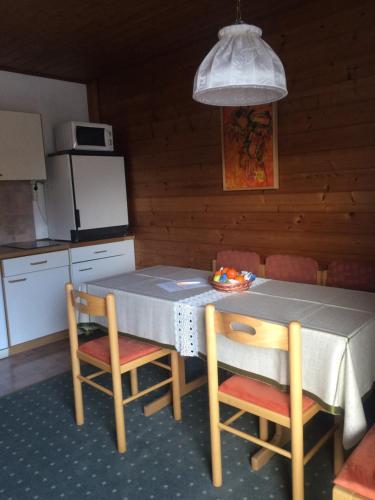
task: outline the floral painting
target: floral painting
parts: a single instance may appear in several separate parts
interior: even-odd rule
[[[223,166],[223,180],[224,190],[278,189],[277,139],[277,127],[276,104],[263,105],[244,107],[222,107],[222,144]]]

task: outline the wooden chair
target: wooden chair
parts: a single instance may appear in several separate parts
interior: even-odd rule
[[[360,443],[351,454],[338,475],[334,480],[334,484],[332,500],[349,500],[360,499],[364,500],[368,499],[375,500],[375,423]]]
[[[177,352],[169,349],[163,348],[123,336],[118,336],[115,302],[114,294],[109,294],[104,297],[99,297],[86,293],[74,290],[72,284],[68,283],[66,287],[67,306],[74,394],[76,421],[77,425],[82,425],[84,421],[82,383],[84,382],[114,398],[114,405],[118,451],[122,453],[126,451],[126,443],[124,413],[124,405],[167,384],[172,384],[174,419],[181,420],[181,410],[178,363],[178,357]],[[79,345],[77,328],[76,311],[96,317],[106,317],[108,322],[108,335]],[[138,389],[137,374],[136,369],[148,363],[152,363],[171,372],[170,376],[157,384],[140,391]],[[131,395],[123,400],[121,375],[130,371],[131,379]],[[95,378],[106,373],[112,373],[112,390],[94,381]],[[81,375],[80,365],[81,361],[99,368],[99,371],[86,376]],[[170,366],[158,360],[168,355],[172,358]]]
[[[265,266],[265,277],[268,278],[277,280],[297,282],[302,283],[321,284],[321,275],[318,262],[314,259],[307,257],[292,255],[271,255],[266,257]]]
[[[259,255],[255,252],[247,251],[228,250],[218,251],[216,259],[213,260],[212,265],[212,269],[214,273],[218,268],[223,267],[232,267],[240,271],[243,270],[251,271],[258,276],[264,276],[264,266],[261,265],[261,260]]]
[[[322,409],[320,405],[302,394],[301,355],[301,324],[293,320],[288,327],[237,314],[215,311],[214,304],[206,305],[206,326],[211,442],[212,470],[214,486],[222,486],[222,469],[220,431],[227,431],[288,458],[292,460],[292,478],[293,500],[302,500],[304,496],[304,466],[310,459],[334,433],[336,426],[332,427],[305,456],[304,454],[303,437],[303,425]],[[242,376],[233,375],[218,387],[218,371],[216,337],[218,333],[235,342],[257,347],[277,349],[289,352],[290,395],[265,383]],[[291,430],[291,452],[268,440],[268,420]],[[230,425],[246,412],[260,416],[260,431],[259,438],[236,429]],[[219,403],[224,403],[237,409],[236,413],[221,423]],[[335,442],[338,459],[342,449],[337,441],[338,433]]]

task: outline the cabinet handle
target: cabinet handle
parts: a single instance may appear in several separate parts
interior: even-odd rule
[[[92,267],[88,267],[88,268],[79,269],[79,272],[81,272],[90,270],[94,269]]]
[[[97,250],[99,251],[94,251],[95,254],[104,253],[108,252],[106,251],[108,250]]]
[[[47,260],[43,260],[43,261],[30,262],[30,265],[39,265],[44,264],[48,262]]]
[[[8,283],[13,283],[22,282],[27,280],[27,278],[19,278],[21,279],[9,280]]]

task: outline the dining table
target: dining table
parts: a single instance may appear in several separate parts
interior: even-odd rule
[[[115,295],[119,331],[165,346],[174,347],[180,354],[182,359],[191,356],[205,357],[206,351],[204,309],[206,304],[213,303],[218,310],[242,314],[284,325],[296,320],[302,324],[302,382],[304,393],[318,401],[326,411],[343,417],[343,447],[350,448],[359,442],[367,428],[363,399],[372,389],[375,379],[375,297],[374,293],[317,285],[274,280],[257,277],[247,291],[229,293],[216,290],[211,284],[212,273],[203,270],[164,265],[159,265],[86,283],[82,286],[87,292],[101,296],[111,292]],[[232,372],[251,376],[281,387],[287,388],[289,381],[287,352],[240,345],[222,336],[218,336],[218,358],[220,366]],[[185,387],[184,394],[201,383],[204,379]],[[96,318],[88,318],[92,322],[101,322]]]

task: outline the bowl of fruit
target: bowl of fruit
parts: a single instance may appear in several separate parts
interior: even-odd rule
[[[220,291],[229,292],[239,292],[248,290],[252,283],[256,277],[253,273],[246,271],[237,271],[236,269],[228,267],[222,267],[214,273],[211,283],[214,288]]]

